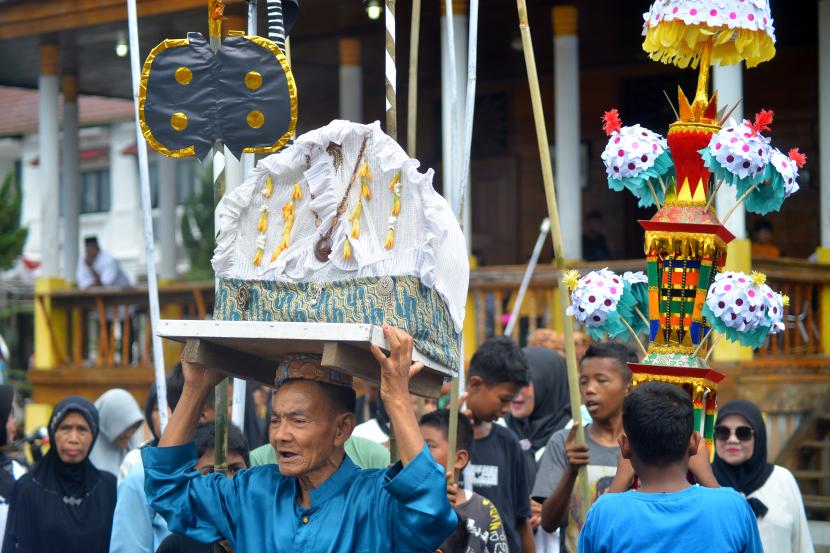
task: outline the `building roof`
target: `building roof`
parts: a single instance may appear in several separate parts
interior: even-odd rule
[[[39,94],[37,90],[12,87],[0,86],[0,137],[5,136],[25,134],[36,131],[38,127]],[[81,126],[87,126],[115,121],[129,120],[134,117],[134,111],[133,102],[129,100],[85,95],[80,95],[79,100],[79,113]],[[59,109],[59,119],[62,118],[62,110]]]

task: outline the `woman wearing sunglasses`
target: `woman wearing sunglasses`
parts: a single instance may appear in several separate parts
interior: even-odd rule
[[[715,431],[716,456],[712,466],[714,474],[721,485],[731,487],[744,494],[756,516],[764,551],[780,553],[814,553],[800,491],[792,474],[785,467],[767,463],[767,442],[765,425],[758,407],[748,400],[732,400],[720,408],[716,422]]]

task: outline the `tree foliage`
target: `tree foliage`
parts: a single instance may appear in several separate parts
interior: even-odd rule
[[[213,255],[215,243],[214,218],[215,205],[211,165],[207,165],[201,177],[199,186],[190,192],[184,203],[184,211],[181,221],[181,229],[183,241],[190,261],[190,269],[187,275],[189,279],[196,280],[214,279],[214,274],[210,263]]]
[[[20,221],[22,201],[22,195],[18,185],[12,173],[7,173],[0,188],[0,270],[10,269],[22,252],[28,233],[28,229],[20,226]]]

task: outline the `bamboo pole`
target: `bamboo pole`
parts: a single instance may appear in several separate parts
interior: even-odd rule
[[[412,11],[410,35],[410,53],[408,95],[407,126],[407,153],[412,158],[416,158],[417,142],[417,109],[418,87],[418,56],[420,27],[421,5],[421,0],[413,0],[412,5]]]
[[[520,32],[526,65],[545,192],[551,227],[551,233],[555,256],[555,262],[559,275],[559,283],[560,303],[563,314],[562,322],[566,354],[567,369],[572,418],[577,429],[574,441],[578,444],[585,444],[585,435],[582,422],[578,372],[572,322],[566,311],[570,301],[567,287],[563,285],[565,267],[564,250],[550,155],[548,148],[548,140],[537,70],[528,21],[526,0],[517,0]],[[580,497],[583,521],[590,503],[590,493],[586,467],[582,466],[579,471],[580,486],[576,492]]]

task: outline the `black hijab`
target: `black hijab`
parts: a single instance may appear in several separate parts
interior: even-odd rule
[[[732,465],[724,461],[716,454],[712,467],[715,477],[722,486],[730,487],[748,496],[765,484],[774,469],[774,465],[767,462],[767,442],[765,425],[760,411],[754,403],[746,400],[734,400],[727,403],[719,409],[716,426],[728,415],[739,415],[745,418],[753,429],[755,438],[753,454],[750,459],[739,465]],[[767,512],[769,508],[756,498],[749,498],[748,501],[757,518],[762,518]]]
[[[523,351],[527,358],[534,390],[534,409],[528,417],[521,420],[507,414],[506,421],[507,425],[517,436],[521,443],[526,458],[529,478],[534,481],[536,470],[535,453],[546,445],[552,434],[564,427],[570,419],[570,403],[566,361],[559,353],[543,347],[526,347]]]
[[[87,458],[78,463],[64,463],[57,454],[55,436],[58,427],[68,414],[75,412],[81,414],[89,425],[93,435],[90,451],[99,431],[98,411],[92,403],[78,396],[70,396],[59,402],[53,411],[48,427],[51,448],[32,470],[15,483],[8,518],[2,553],[21,551],[47,551],[103,553],[108,551],[116,496],[115,476],[99,472]]]
[[[6,446],[14,436],[7,436],[6,423],[12,411],[14,396],[14,387],[9,385],[0,385],[0,448]],[[10,459],[0,450],[0,498],[6,501],[10,498],[14,484],[13,467]]]

